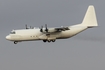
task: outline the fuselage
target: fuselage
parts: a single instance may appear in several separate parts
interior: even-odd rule
[[[69,26],[70,30],[63,31],[59,32],[50,33],[49,35],[44,34],[46,33],[40,32],[40,29],[39,28],[29,29],[25,29],[15,30],[11,31],[11,33],[10,34],[6,36],[6,40],[7,39],[11,41],[19,41],[17,42],[22,41],[28,41],[41,40],[51,40],[60,39],[64,39],[69,38],[81,32],[86,29],[87,29],[87,26],[82,26],[79,24],[80,25]]]
[[[6,36],[6,39],[12,41],[14,41],[14,44],[17,44],[17,42],[26,41],[32,41],[39,40],[43,40],[43,42],[47,42],[45,41],[50,42],[52,42],[50,41],[55,42],[56,39],[66,39],[71,37],[87,29],[88,28],[90,28],[98,26],[96,15],[94,6],[93,5],[89,5],[89,6],[83,19],[82,23],[80,24],[75,25],[66,27],[51,28],[47,28],[47,24],[45,24],[45,28],[43,28],[43,25],[41,28],[27,29],[27,26],[26,29],[13,30],[10,34]]]

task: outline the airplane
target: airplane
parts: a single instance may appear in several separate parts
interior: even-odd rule
[[[37,27],[32,28],[28,28],[26,24],[26,28],[25,29],[13,30],[11,31],[9,35],[6,36],[6,39],[10,41],[13,41],[15,45],[16,44],[19,42],[26,41],[35,41],[42,40],[43,42],[47,42],[51,43],[49,42],[54,42],[58,39],[67,39],[72,37],[85,30],[89,28],[92,28],[98,26],[96,15],[94,6],[93,5],[89,5],[83,20],[82,23],[70,26],[66,26],[56,27],[48,28],[46,23],[44,28],[42,25],[41,28],[35,28]]]

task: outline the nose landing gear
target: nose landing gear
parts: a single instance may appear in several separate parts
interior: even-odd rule
[[[18,42],[19,41],[14,41],[14,44],[17,44]]]

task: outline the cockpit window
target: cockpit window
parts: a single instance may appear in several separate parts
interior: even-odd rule
[[[16,32],[15,31],[11,31],[10,34],[16,34]]]

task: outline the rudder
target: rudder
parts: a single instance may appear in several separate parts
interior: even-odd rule
[[[82,25],[85,26],[91,27],[98,26],[96,15],[94,6],[92,5],[91,4],[88,8],[83,20]]]

